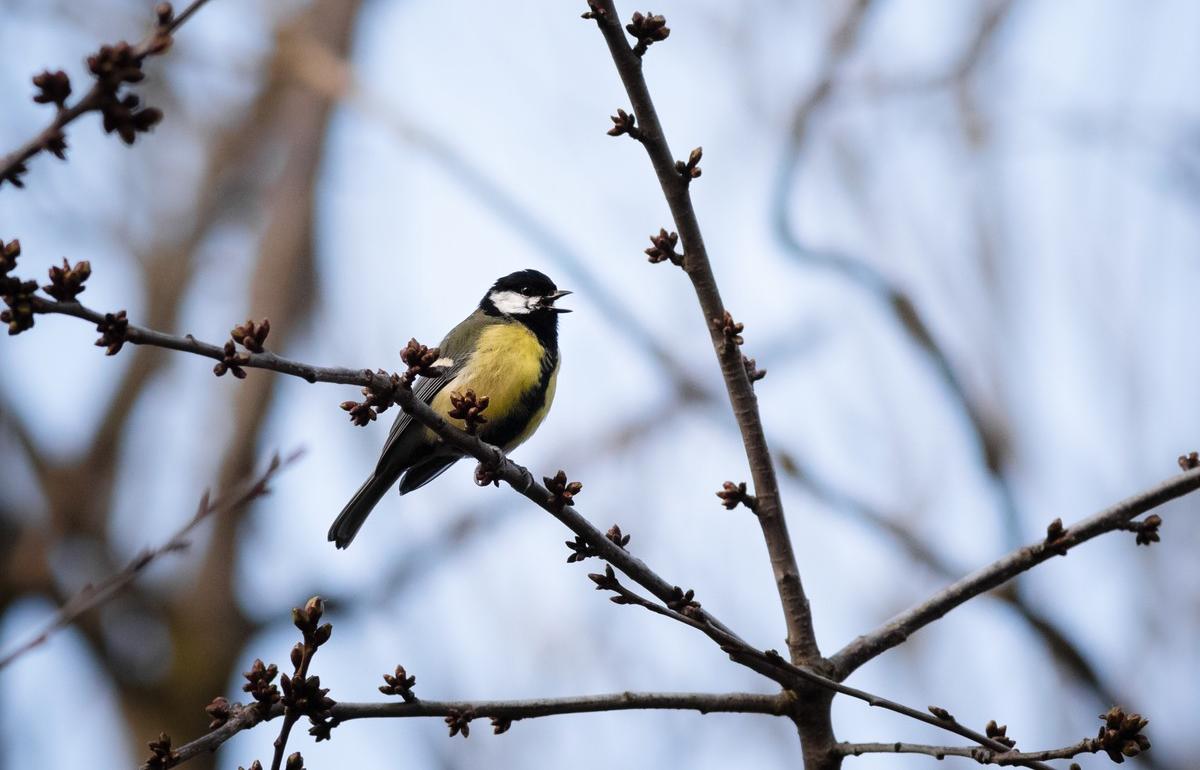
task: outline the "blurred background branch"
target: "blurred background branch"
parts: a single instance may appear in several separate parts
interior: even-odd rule
[[[1195,198],[1182,180],[1195,134],[1190,4],[1076,10],[1011,1],[939,7],[833,1],[803,5],[702,3],[670,10],[673,37],[646,73],[679,142],[706,146],[705,178],[694,189],[730,303],[743,309],[766,377],[757,388],[790,509],[811,531],[795,541],[820,618],[816,635],[833,642],[875,625],[1044,527],[1046,513],[1091,510],[1157,480],[1172,457],[1195,444],[1197,363],[1185,357],[1197,284]],[[725,478],[746,478],[707,349],[677,275],[641,267],[642,239],[666,220],[640,158],[605,145],[590,97],[620,104],[609,70],[596,66],[594,29],[558,15],[491,17],[484,32],[475,4],[369,3],[350,8],[270,1],[252,5],[208,4],[137,88],[166,118],[131,154],[82,118],[71,132],[70,164],[37,163],[23,190],[0,188],[0,223],[43,262],[64,253],[101,264],[88,299],[164,330],[221,336],[233,319],[271,317],[274,342],[304,360],[387,361],[402,341],[396,329],[434,338],[460,315],[452,296],[479,294],[470,276],[534,265],[576,290],[582,305],[564,332],[564,371],[556,413],[520,456],[529,466],[562,465],[589,481],[589,511],[633,528],[641,554],[670,574],[697,576],[696,593],[750,639],[774,640],[755,543],[711,495]],[[198,735],[208,718],[196,706],[237,688],[237,671],[288,624],[278,609],[320,589],[357,642],[328,657],[349,697],[363,700],[402,643],[440,693],[556,694],[634,686],[684,690],[701,669],[717,691],[750,689],[758,675],[715,664],[705,645],[584,601],[545,556],[561,546],[561,532],[513,504],[481,500],[462,477],[439,481],[428,501],[388,499],[361,556],[337,561],[312,540],[377,450],[307,387],[253,374],[236,388],[215,387],[204,368],[135,346],[117,357],[43,355],[22,335],[0,346],[0,649],[19,642],[83,585],[124,566],[145,542],[163,542],[209,478],[237,479],[264,446],[308,443],[320,475],[255,505],[95,613],[0,675],[0,765],[40,765],[52,746],[58,761],[128,767],[160,728]],[[997,602],[964,608],[857,674],[865,685],[917,703],[976,681],[966,705],[977,724],[1004,713],[1029,746],[1094,731],[1088,716],[1118,700],[1151,712],[1159,767],[1189,767],[1196,655],[1195,517],[1174,515],[1147,556],[1118,536],[1046,565]],[[785,722],[730,716],[696,731],[664,714],[534,723],[502,741],[446,742],[441,725],[384,731],[364,723],[362,746],[306,747],[311,766],[341,760],[379,766],[401,751],[414,763],[517,765],[569,756],[578,766],[721,765],[736,761],[782,767],[795,753]],[[83,57],[145,21],[147,4],[115,0],[102,18],[71,5],[0,1],[6,94],[29,94],[29,74],[60,66],[84,83]],[[86,758],[58,740],[55,710],[31,711],[48,679],[86,682],[94,708],[72,720]],[[46,109],[13,98],[0,147],[15,147],[45,126]],[[900,735],[888,717],[849,709],[838,717],[850,734]],[[791,242],[851,262],[843,272],[799,270]],[[44,322],[58,350],[88,346],[81,324]],[[856,758],[860,767],[927,767],[928,756]],[[624,735],[581,758],[572,747],[599,728]],[[231,769],[256,750],[234,742],[206,763]],[[634,516],[630,489],[653,497],[655,517]],[[793,120],[821,89],[797,142]],[[669,484],[673,468],[687,468],[688,485]],[[1114,623],[1097,597],[1127,613]]]

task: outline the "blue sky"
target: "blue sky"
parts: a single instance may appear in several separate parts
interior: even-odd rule
[[[952,67],[978,23],[983,2],[878,1],[828,103],[814,118],[787,209],[800,240],[868,262],[914,297],[968,390],[1008,438],[1021,537],[1032,541],[1055,516],[1075,520],[1173,473],[1177,455],[1200,447],[1194,312],[1200,273],[1197,3],[1017,1],[968,90],[984,132],[969,142],[953,89],[912,87]],[[285,352],[321,364],[397,367],[396,352],[410,336],[432,343],[466,314],[494,277],[525,266],[542,269],[575,293],[562,329],[563,368],[549,421],[515,458],[547,476],[560,466],[586,483],[579,507],[597,526],[620,522],[638,555],[757,645],[780,647],[784,631],[758,527],[717,504],[712,491],[748,474],[732,420],[723,404],[653,418],[643,437],[617,450],[589,448],[616,427],[671,406],[673,393],[657,364],[600,310],[612,296],[701,382],[721,387],[704,326],[685,276],[640,254],[669,216],[644,153],[632,142],[605,136],[609,114],[628,105],[599,34],[570,4],[520,2],[484,12],[476,2],[374,1],[361,12],[351,61],[363,97],[336,110],[320,175],[316,213],[316,311]],[[270,415],[263,448],[307,446],[308,456],[250,516],[236,573],[247,612],[281,619],[242,655],[283,661],[293,641],[285,610],[316,592],[354,597],[314,667],[339,700],[375,700],[380,675],[402,661],[425,697],[517,697],[622,690],[771,690],[690,630],[603,600],[584,577],[592,565],[564,565],[563,528],[507,490],[477,489],[464,462],[416,496],[386,498],[351,551],[334,552],[324,530],[373,463],[387,428],[353,429],[336,406],[351,390],[287,381]],[[646,73],[675,155],[703,144],[703,173],[692,192],[725,302],[746,326],[746,351],[770,372],[756,390],[773,445],[908,526],[966,572],[1007,551],[1009,532],[967,426],[928,364],[874,298],[840,277],[796,259],[771,227],[772,189],[795,102],[811,86],[842,2],[666,2],[672,37],[646,55]],[[199,165],[197,140],[250,97],[274,23],[296,5],[212,3],[184,29],[169,59],[149,65],[179,106],[144,144],[128,151],[87,119],[72,130],[72,161],[35,160],[26,193],[0,189],[0,239],[19,234],[31,266],[66,255],[93,261],[88,303],[139,310],[131,248],[188,208]],[[1036,606],[1057,618],[1133,707],[1146,712],[1161,766],[1183,766],[1200,703],[1200,598],[1195,500],[1167,509],[1163,544],[1136,549],[1130,536],[1108,536],[1028,575],[1025,589]],[[350,724],[321,746],[296,741],[311,766],[384,766],[400,755],[421,766],[517,766],[570,760],[575,767],[796,766],[795,736],[783,722],[760,717],[654,713],[574,716],[519,722],[507,736],[446,740],[440,719]],[[936,702],[977,727],[996,717],[1026,750],[1067,744],[1094,732],[1098,705],[1056,668],[1029,630],[997,601],[978,599],[855,674],[851,683],[917,706]],[[232,379],[213,380],[203,360],[179,358],[137,404],[112,527],[128,554],[169,536],[217,470],[196,439],[228,436]],[[113,698],[80,639],[68,632],[0,677],[0,763],[40,766],[52,750],[60,763],[126,768],[143,752],[120,734]],[[876,532],[786,479],[784,504],[826,652],[924,597],[942,583]],[[92,402],[108,397],[122,363],[92,349],[92,329],[66,319],[43,319],[33,333],[0,342],[0,393],[18,413],[42,398],[63,406],[30,425],[50,453],[65,453],[87,441]],[[46,116],[26,99],[28,75],[50,65],[77,73],[94,42],[140,29],[130,4],[107,2],[59,16],[28,2],[0,2],[4,147],[21,142]],[[249,313],[243,284],[261,234],[253,208],[205,241],[198,279],[183,302],[181,327],[214,341]],[[415,123],[534,216],[581,260],[584,276],[480,199],[478,185],[400,127]],[[943,741],[937,732],[842,699],[834,716],[841,739]],[[383,579],[462,515],[487,516],[483,532],[394,585]],[[85,677],[99,707],[66,713],[40,684],[51,671]],[[258,729],[232,740],[219,756],[224,769],[267,756],[272,735]],[[1,644],[20,639],[50,607],[32,600],[15,606],[0,622]],[[13,507],[38,511],[37,492],[18,472],[5,475]],[[927,767],[927,758],[862,757],[846,767]],[[167,585],[196,566],[184,556],[144,577]],[[54,740],[61,721],[78,725],[78,743]],[[287,550],[310,566],[255,557]]]

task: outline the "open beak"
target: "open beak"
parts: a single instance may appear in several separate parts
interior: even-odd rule
[[[573,312],[568,308],[553,307],[553,303],[557,300],[574,292],[567,290],[559,290],[543,298],[543,306],[556,313],[562,313]]]

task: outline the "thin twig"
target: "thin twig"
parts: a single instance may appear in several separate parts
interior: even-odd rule
[[[1194,469],[1166,480],[1155,486],[1072,525],[1050,543],[1043,541],[1020,548],[950,585],[923,602],[898,615],[877,629],[852,641],[830,659],[839,678],[844,678],[864,663],[903,642],[913,633],[978,595],[998,587],[1025,571],[1102,534],[1120,529],[1135,517],[1200,488],[1200,469]]]
[[[63,604],[55,616],[40,633],[0,657],[0,671],[24,654],[44,643],[57,631],[69,625],[84,613],[108,601],[131,583],[148,567],[165,554],[185,550],[189,544],[187,537],[195,527],[210,516],[233,511],[268,493],[268,483],[279,470],[289,465],[303,454],[298,450],[282,460],[276,455],[265,470],[258,478],[246,483],[242,489],[214,501],[205,493],[194,516],[162,545],[141,551],[120,571],[95,584],[89,584]]]
[[[839,743],[836,748],[843,756],[858,756],[871,753],[899,753],[928,755],[940,760],[949,756],[965,757],[985,765],[1013,766],[1058,759],[1068,759],[1086,753],[1094,753],[1099,750],[1092,739],[1085,739],[1075,744],[1058,749],[1030,752],[1021,752],[1013,750],[1001,752],[977,747],[955,747],[905,743],[901,742],[887,743]]]
[[[809,690],[805,685],[812,685],[860,700],[871,706],[881,708],[954,733],[979,743],[983,748],[998,752],[1007,752],[1009,747],[985,734],[971,729],[952,719],[945,719],[926,711],[922,711],[826,677],[809,669],[790,663],[772,650],[761,651],[715,627],[698,619],[651,602],[622,585],[609,583],[598,587],[616,592],[621,599],[616,603],[635,605],[699,630],[715,641],[733,660],[772,679],[790,690]],[[1016,763],[1043,770],[1051,769],[1033,759]]]
[[[639,138],[652,163],[684,249],[683,267],[692,283],[721,368],[733,411],[741,432],[758,502],[758,517],[773,570],[787,626],[787,642],[792,660],[801,663],[816,663],[821,657],[814,633],[808,600],[804,591],[786,523],[779,488],[752,385],[738,347],[728,343],[719,323],[727,314],[715,278],[689,192],[688,178],[680,173],[666,139],[642,71],[642,58],[637,56],[627,40],[612,0],[596,0],[597,13],[591,14],[602,33],[640,125]]]
[[[64,128],[81,116],[101,108],[107,91],[99,80],[72,105],[58,108],[52,121],[34,137],[14,151],[5,156],[0,163],[0,180],[12,178],[19,173],[24,163],[45,149],[56,138],[62,137]],[[156,24],[154,30],[143,38],[131,51],[134,58],[140,60],[160,49],[163,35],[169,36],[210,0],[194,0],[186,9],[166,24]]]
[[[558,715],[626,710],[689,710],[701,713],[737,713],[783,715],[789,698],[784,694],[627,692],[558,698],[482,701],[444,701],[422,700],[367,703],[339,703],[331,708],[333,720],[339,723],[358,719],[436,717],[471,714],[475,717],[512,721]],[[205,735],[176,749],[179,765],[201,754],[211,753],[239,732],[251,728],[265,720],[256,707],[235,707],[229,721]],[[277,705],[265,719],[273,719],[283,714],[283,706]],[[140,770],[153,770],[147,762]]]

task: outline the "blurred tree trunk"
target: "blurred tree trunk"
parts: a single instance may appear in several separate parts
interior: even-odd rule
[[[214,697],[225,692],[232,677],[248,664],[239,657],[254,627],[239,609],[234,581],[240,515],[216,518],[209,545],[192,587],[179,592],[164,609],[172,640],[173,662],[165,680],[149,686],[123,685],[120,690],[130,729],[139,744],[164,731],[180,737],[198,734],[207,722],[203,707]],[[276,56],[266,88],[272,91],[275,112],[267,117],[265,135],[271,137],[272,148],[285,147],[285,161],[262,201],[266,224],[250,289],[247,317],[272,319],[271,347],[282,349],[291,333],[305,322],[313,306],[312,221],[314,194],[331,107],[329,101],[297,85],[281,71],[285,60]],[[237,383],[233,407],[234,432],[226,448],[220,472],[220,488],[227,488],[248,475],[259,461],[259,436],[272,404],[278,378],[254,372],[243,382]],[[346,56],[360,2],[321,0],[295,23],[309,34]],[[200,768],[215,767],[215,756],[197,759]],[[231,327],[245,318],[229,319]]]

